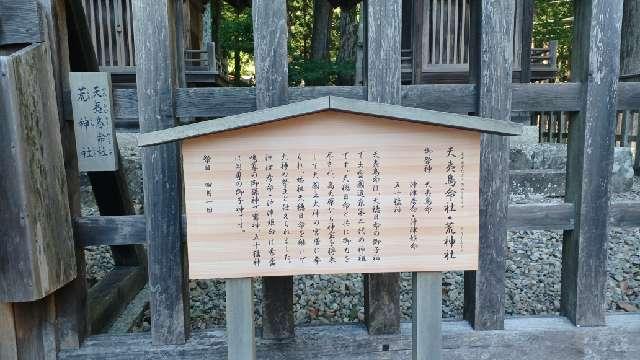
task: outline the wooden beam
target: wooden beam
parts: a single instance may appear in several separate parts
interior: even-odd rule
[[[92,216],[77,218],[76,223],[78,237],[84,246],[135,244],[146,244],[145,219],[143,215],[135,215],[131,216]],[[574,223],[574,205],[569,203],[557,204],[540,203],[542,204],[530,204],[510,205],[508,209],[507,222],[508,231],[537,230],[566,230],[573,229]],[[612,202],[609,217],[610,226],[623,227],[640,227],[640,201]],[[187,232],[183,230],[183,239]],[[183,224],[187,221],[183,218]]]
[[[0,46],[12,44],[25,44],[42,42],[43,39],[40,18],[40,13],[36,0],[24,0],[20,1],[10,0],[0,0]]]
[[[247,87],[221,87],[217,88],[183,88],[175,90],[176,116],[181,118],[194,117],[221,117],[255,111],[255,88]],[[420,85],[405,85],[401,87],[402,104],[405,106],[456,113],[468,113],[477,111],[476,84],[422,84]],[[555,111],[579,111],[578,100],[582,87],[580,83],[556,83],[552,84],[512,84],[512,111],[534,111],[538,112]],[[348,98],[366,100],[366,86],[318,86],[316,87],[289,87],[289,102],[308,100],[323,96],[336,96]],[[138,113],[137,94],[135,89],[114,89],[114,114],[116,121],[128,119],[137,120]],[[640,82],[619,83],[617,110],[636,110],[640,101]]]
[[[146,267],[140,266],[127,267],[121,266],[112,270],[101,280],[89,289],[88,294],[88,313],[89,325],[91,334],[97,334],[103,331],[107,328],[119,317],[122,312],[144,286],[146,284],[147,276]]]
[[[582,82],[581,111],[574,116],[570,124],[567,160],[566,201],[575,204],[575,228],[564,232],[562,265],[561,310],[574,324],[581,326],[594,326],[605,325],[607,265],[607,252],[609,197],[609,183],[613,162],[616,120],[615,122],[616,90],[619,73],[619,58],[622,11],[622,0],[575,1],[575,15],[572,57],[572,81]]]
[[[262,109],[282,105],[288,103],[288,65],[287,42],[288,35],[286,1],[282,0],[269,1],[265,0],[252,0],[252,16],[254,33],[261,41],[254,41],[254,50],[256,74],[255,103],[256,109]],[[263,279],[263,290],[264,294],[263,309],[263,338],[274,339],[286,338],[294,336],[293,300],[293,277],[289,276],[282,277],[270,277]]]
[[[464,298],[464,317],[477,330],[498,330],[504,328],[505,268],[505,256],[507,237],[507,222],[509,171],[509,141],[507,137],[483,134],[481,138],[480,193],[480,249],[478,271],[465,271]],[[513,21],[516,2],[505,1],[479,0],[475,1],[471,31],[474,36],[470,64],[471,78],[476,80],[478,88],[478,116],[507,120],[511,117],[513,46]]]
[[[391,104],[401,104],[401,45],[399,40],[401,36],[401,0],[367,0],[363,9],[365,15],[366,53],[367,65],[366,76],[367,100]],[[393,334],[399,332],[400,316],[400,273],[387,273],[385,274],[363,274],[364,286],[364,302],[365,322],[370,334],[378,335],[383,334]]]
[[[149,268],[149,283],[151,291],[151,331],[154,344],[181,344],[185,342],[189,332],[189,303],[187,265],[185,243],[181,241],[182,233],[181,219],[182,203],[181,171],[179,145],[172,143],[142,149],[144,198],[146,225],[146,238],[154,240],[148,244]],[[141,133],[176,126],[174,99],[175,88],[177,84],[176,57],[175,0],[158,0],[153,2],[133,1],[134,26],[139,116]]]

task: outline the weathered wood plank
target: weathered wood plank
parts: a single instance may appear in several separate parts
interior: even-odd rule
[[[67,17],[67,7],[77,8],[75,1],[47,0],[38,0],[39,8],[42,12],[43,29],[45,29],[44,39],[51,48],[50,61],[52,65],[55,82],[55,89],[60,125],[61,140],[63,152],[70,213],[72,217],[80,216],[80,191],[78,165],[78,160],[76,155],[73,123],[64,115],[72,113],[64,94],[69,93],[69,83],[70,59]],[[51,300],[55,307],[56,340],[60,348],[77,348],[87,334],[86,283],[84,249],[76,238],[74,228],[74,237],[76,273],[75,279],[54,293]],[[44,303],[40,306],[49,306]]]
[[[50,60],[50,50],[45,42],[24,48],[0,57],[0,125],[0,148],[5,155],[0,160],[0,168],[12,176],[5,176],[0,179],[0,237],[4,239],[0,244],[0,300],[5,302],[30,301],[42,298],[71,281],[76,275],[73,234],[67,191],[66,177],[54,85]]]
[[[146,268],[141,266],[131,267],[122,267],[117,267],[111,271],[101,280],[89,289],[88,294],[88,317],[90,330],[93,335],[101,332],[111,325],[146,283],[147,275]]]
[[[505,266],[505,255],[507,235],[509,144],[508,138],[495,135],[482,135],[481,144],[480,197],[480,244],[479,267],[478,272],[465,272],[464,301],[464,318],[469,321],[476,330],[495,330],[504,328]],[[482,0],[475,2],[472,31],[476,39],[470,63],[471,78],[477,82],[478,90],[478,112],[480,116],[506,120],[510,118],[512,94],[511,90],[513,54],[513,22],[515,2]]]
[[[189,302],[186,267],[187,259],[182,238],[181,213],[181,170],[178,144],[164,144],[142,150],[144,198],[146,223],[146,239],[153,239],[148,245],[149,265],[149,283],[151,291],[151,331],[154,344],[180,344],[185,342],[189,331]],[[137,1],[133,3],[135,48],[136,57],[138,102],[141,133],[176,126],[174,99],[175,87],[177,83],[176,64],[175,0],[159,0],[154,2]]]
[[[37,43],[42,41],[42,32],[40,20],[40,12],[37,6],[37,1],[33,0],[23,0],[19,1],[11,0],[0,0],[0,45]]]
[[[143,215],[134,215],[132,216],[106,216],[82,217],[76,220],[78,231],[78,236],[84,246],[139,244],[145,244],[145,220]],[[542,204],[530,204],[510,205],[508,209],[507,226],[509,231],[536,230],[566,230],[573,229],[574,205],[569,203],[559,204]],[[636,201],[612,202],[610,209],[610,226],[623,227],[640,227],[640,202]]]
[[[13,311],[16,336],[16,347],[19,360],[25,359],[33,359],[56,360],[56,343],[55,318],[55,301],[53,296],[44,297],[46,298],[31,302],[13,303]]]
[[[252,17],[254,34],[259,34],[261,41],[254,41],[254,50],[256,74],[256,109],[260,110],[288,103],[288,65],[287,42],[288,34],[286,0],[269,1],[265,0],[252,0]],[[294,336],[293,301],[293,279],[290,275],[285,277],[269,277],[264,279],[263,286],[264,295],[263,310],[263,337],[269,339],[285,338]]]
[[[574,43],[572,49],[572,81],[583,82],[583,91],[581,99],[581,111],[574,116],[570,124],[567,161],[566,200],[575,204],[575,228],[564,232],[562,267],[561,310],[575,325],[586,326],[605,325],[605,313],[607,266],[607,250],[609,195],[608,187],[613,161],[616,122],[615,118],[616,90],[619,73],[619,58],[622,11],[622,1],[591,0],[593,1],[575,1]]]
[[[366,76],[367,100],[390,104],[401,104],[401,45],[399,40],[401,36],[401,15],[402,5],[400,0],[369,0],[364,3],[366,43]],[[370,334],[393,334],[399,332],[400,316],[400,294],[399,273],[387,273],[385,274],[363,274],[364,288],[364,302],[365,322]]]
[[[574,208],[573,204],[566,203],[564,204],[534,204],[512,205],[508,206],[507,225],[508,229],[513,231],[532,230],[565,230],[573,228],[573,214]],[[640,224],[640,218],[636,221]],[[635,204],[640,205],[640,203]]]
[[[505,328],[509,331],[473,331],[465,321],[443,321],[442,326],[442,357],[451,360],[474,359],[510,360],[516,358],[524,360],[583,360],[588,353],[595,358],[617,360],[634,358],[640,350],[640,314],[608,314],[606,327],[576,328],[566,318],[550,317],[518,317],[505,319]],[[300,327],[295,338],[280,341],[258,340],[257,349],[261,359],[346,359],[350,360],[391,359],[407,359],[411,357],[411,323],[403,323],[399,335],[371,336],[359,325],[340,325]],[[102,335],[90,337],[80,350],[60,352],[59,360],[90,360],[107,359],[111,360],[138,359],[226,359],[225,329],[212,329],[205,332],[196,332],[186,345],[172,346],[152,346],[150,336],[144,333],[120,335]]]
[[[256,358],[256,349],[254,324],[253,281],[251,278],[243,278],[239,279],[225,279],[226,297],[226,333],[228,341],[227,359],[232,360],[251,360]]]
[[[10,303],[0,303],[0,320],[0,355],[2,355],[3,359],[10,360],[18,360],[17,345],[15,327],[13,309],[13,305]]]
[[[146,227],[144,215],[131,215],[127,216],[100,216],[82,217],[76,220],[78,231],[78,237],[84,246],[113,245],[140,244],[146,244]]]
[[[176,116],[181,117],[222,117],[256,110],[255,103],[255,88],[245,87],[225,87],[221,88],[182,88],[176,90]],[[472,84],[421,84],[421,85],[402,85],[402,104],[405,106],[456,113],[469,113],[477,110],[476,86]],[[512,84],[513,98],[512,111],[579,111],[578,100],[581,89],[581,83],[557,83],[553,84]],[[366,86],[320,86],[316,87],[289,87],[289,102],[301,101],[329,95],[355,99],[366,100]],[[114,112],[116,119],[137,119],[137,100],[136,89],[114,89]],[[620,83],[619,91],[618,110],[637,109],[640,98],[640,82]]]
[[[418,272],[412,274],[413,299],[412,308],[412,360],[438,360],[442,359],[442,318],[442,273],[438,272]]]

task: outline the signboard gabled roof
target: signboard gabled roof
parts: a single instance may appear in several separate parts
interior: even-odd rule
[[[522,125],[513,122],[451,113],[440,112],[416,108],[330,96],[303,101],[257,111],[240,114],[152,132],[141,134],[137,143],[142,147],[170,142],[247,127],[324,111],[332,111],[353,113],[357,114],[432,125],[475,131],[508,136],[521,135]]]

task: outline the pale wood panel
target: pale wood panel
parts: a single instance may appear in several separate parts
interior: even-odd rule
[[[478,133],[335,112],[325,112],[244,129],[209,135],[185,141],[182,147],[185,178],[185,195],[190,271],[191,278],[227,278],[319,273],[429,271],[476,269],[477,264],[479,141]],[[457,194],[453,201],[456,207],[452,220],[457,240],[453,247],[455,259],[444,259],[446,225],[445,204],[447,153],[448,147],[454,147],[452,162],[460,172],[464,153],[464,176],[455,174]],[[380,261],[374,261],[373,226],[373,152],[379,153],[380,189]],[[282,153],[287,155],[287,187],[288,221],[285,225],[283,209]],[[236,179],[236,156],[240,156],[243,206],[241,231]],[[254,267],[255,232],[253,213],[258,213],[260,264]],[[314,154],[317,162],[318,214],[314,219],[313,162]],[[304,245],[299,245],[299,195],[303,203]],[[335,226],[335,263],[330,263],[329,227]],[[410,235],[412,213],[416,218],[417,249],[412,251]],[[431,213],[425,213],[425,186],[428,180],[431,185]],[[432,149],[431,174],[426,174],[424,170],[425,147]],[[329,217],[329,181],[334,184],[333,223]],[[411,183],[416,180],[416,212],[411,211]],[[211,172],[204,171],[204,155],[211,156]],[[344,192],[347,196],[349,224],[345,225]],[[361,217],[364,224],[364,241],[357,234]],[[274,249],[275,266],[269,266],[269,249]],[[271,191],[266,168],[270,163],[272,167]],[[394,213],[396,197],[401,200],[400,213]],[[206,196],[207,182],[212,182],[212,197]],[[270,207],[273,211],[273,226],[267,226]],[[314,244],[313,230],[318,228],[319,245]],[[358,168],[363,171],[363,185],[358,185]],[[257,209],[253,208],[252,197],[257,188]],[[288,227],[289,233],[287,244],[281,232]],[[361,205],[357,186],[364,187]],[[332,165],[328,164],[327,155],[330,150],[333,154]],[[254,175],[250,155],[256,155]],[[302,189],[297,188],[299,176],[303,178]],[[301,158],[302,170],[298,170],[298,153]],[[347,156],[347,172],[344,165],[344,152]],[[267,153],[273,157],[269,162],[264,159]],[[363,152],[362,168],[358,152]],[[359,256],[364,254],[366,261],[359,261]],[[270,227],[277,233],[268,235]],[[358,216],[360,206],[365,213]],[[342,241],[347,236],[349,245]],[[317,255],[320,263],[313,262]],[[273,199],[271,207],[266,204]]]
[[[118,169],[118,151],[112,115],[112,104],[111,83],[109,74],[100,72],[72,72],[69,76],[71,91],[71,100],[73,108],[77,159],[80,171],[114,171]]]

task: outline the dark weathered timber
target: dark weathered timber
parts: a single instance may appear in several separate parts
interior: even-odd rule
[[[496,330],[504,328],[505,266],[505,257],[507,234],[507,222],[509,167],[509,141],[507,137],[482,134],[481,139],[480,170],[480,226],[479,233],[480,245],[478,271],[465,272],[464,297],[464,317],[477,330]],[[480,0],[475,2],[472,10],[473,26],[471,32],[475,39],[476,46],[472,46],[470,71],[478,86],[478,112],[480,116],[506,120],[510,118],[512,94],[511,90],[513,54],[513,19],[515,8],[515,2],[509,1]]]
[[[18,360],[16,336],[13,309],[12,303],[0,303],[0,320],[0,355],[2,355],[3,359],[10,360]]]
[[[68,42],[67,15],[67,6],[74,1],[46,1],[38,0],[39,8],[41,12],[43,27],[47,29],[45,39],[51,48],[50,61],[52,65],[55,82],[55,88],[60,124],[60,130],[66,176],[70,214],[74,218],[80,216],[80,194],[79,173],[73,122],[69,121],[72,117],[64,117],[66,113],[71,113],[71,107],[65,112],[65,107],[69,104],[63,95],[69,92],[69,76],[70,60]],[[86,284],[86,269],[84,253],[84,249],[79,242],[74,230],[75,261],[77,272],[75,279],[54,293],[52,300],[55,304],[55,314],[56,338],[59,348],[77,348],[83,340],[87,333]]]
[[[134,216],[94,217],[82,217],[76,220],[78,231],[78,236],[85,246],[136,244],[146,244],[145,231],[145,219],[143,215],[132,215]],[[568,230],[573,228],[574,207],[571,203],[555,204],[539,203],[541,204],[517,204],[508,206],[507,224],[509,231],[530,230]],[[626,201],[624,202],[612,202],[610,209],[610,226],[621,227],[640,227],[640,201]],[[183,237],[187,235],[183,230]]]
[[[534,15],[534,4],[535,0],[522,0],[516,4],[522,7],[522,17],[520,21],[521,30],[520,55],[520,83],[531,83],[531,54],[530,47],[531,49],[533,27]]]
[[[366,43],[366,74],[367,100],[372,101],[391,104],[401,104],[401,45],[399,40],[401,36],[401,15],[402,5],[400,0],[369,0],[364,3]],[[400,320],[400,273],[388,273],[386,274],[364,274],[364,304],[365,320],[369,333],[374,335],[399,333]]]
[[[288,35],[286,1],[282,0],[269,1],[265,0],[252,0],[252,17],[254,34],[260,34],[260,41],[254,41],[254,48],[256,79],[256,109],[260,110],[288,103],[288,66],[287,43]],[[293,315],[293,277],[288,276],[284,277],[268,277],[263,280],[264,301],[263,306],[263,337],[267,339],[280,339],[294,336],[295,326]]]
[[[609,225],[619,227],[636,227],[640,226],[640,203],[632,201],[626,201],[622,202],[615,202],[610,204],[609,213]]]
[[[38,9],[36,0],[23,0],[19,1],[13,0],[0,0],[0,45],[37,43],[42,41],[42,33],[40,24],[40,13]]]
[[[140,266],[128,267],[120,266],[111,271],[101,280],[89,289],[88,294],[88,317],[90,328],[92,334],[97,334],[103,331],[112,324],[126,307],[135,297],[141,288],[145,285],[147,277],[147,272],[146,267]]]
[[[176,90],[176,116],[181,117],[221,117],[239,114],[256,110],[255,101],[255,88],[247,87],[224,87],[222,88],[182,88]],[[475,112],[477,108],[476,86],[472,84],[423,84],[421,85],[403,85],[401,97],[403,106],[415,107],[432,110],[459,113]],[[580,83],[556,83],[552,84],[513,84],[512,88],[513,96],[512,111],[579,111],[578,100],[581,87]],[[301,101],[329,95],[349,98],[366,100],[366,86],[319,86],[315,87],[289,87],[289,102]],[[137,97],[135,89],[114,89],[114,115],[116,120],[137,119]],[[619,89],[618,110],[637,109],[640,98],[640,83],[621,83]]]
[[[185,342],[189,331],[189,299],[187,281],[187,268],[186,247],[182,240],[181,211],[181,170],[179,144],[164,144],[142,150],[144,196],[146,224],[146,238],[150,240],[148,246],[149,285],[151,290],[151,331],[154,344],[181,344]],[[142,133],[176,126],[174,101],[174,91],[177,85],[176,64],[175,0],[159,0],[154,2],[140,1],[133,2],[137,86],[140,127]]]
[[[465,321],[442,321],[442,351],[444,360],[483,359],[510,360],[515,358],[525,360],[584,360],[586,354],[596,359],[622,360],[635,358],[640,350],[640,314],[611,314],[607,316],[607,327],[587,328],[575,328],[566,318],[550,317],[522,317],[505,319],[505,328],[509,331],[473,331]],[[280,341],[258,340],[257,351],[261,359],[271,360],[282,359],[344,359],[348,360],[411,359],[411,323],[403,323],[399,335],[369,336],[363,326],[355,325],[313,326],[299,328],[295,338]],[[226,359],[226,345],[224,329],[212,329],[205,332],[196,332],[186,345],[153,347],[149,335],[144,333],[136,333],[121,335],[102,335],[90,337],[80,350],[60,352],[59,360],[124,360],[137,359],[141,360],[172,359]]]
[[[608,187],[613,164],[614,144],[616,121],[616,90],[619,73],[619,58],[622,11],[622,1],[593,0],[575,2],[575,17],[572,53],[572,81],[582,82],[581,111],[574,116],[570,124],[567,157],[566,201],[575,204],[575,228],[564,232],[562,265],[561,310],[574,324],[582,326],[594,326],[605,325],[605,312],[607,268],[607,251],[609,194]]]
[[[640,28],[637,23],[640,22],[640,0],[625,0],[624,4],[621,34],[620,69],[621,81],[625,82],[630,81],[640,81],[640,48],[638,44],[640,41]],[[635,141],[635,150],[634,171],[636,175],[640,175],[640,141]],[[635,99],[636,108],[631,110],[638,110],[640,107],[640,95]],[[618,103],[620,103],[620,99],[625,96],[625,91],[618,90]],[[638,126],[637,135],[640,135],[640,126]],[[633,122],[630,118],[629,123]],[[622,83],[618,85],[626,85]]]
[[[509,230],[517,231],[526,230],[565,230],[573,228],[573,214],[574,208],[573,204],[566,203],[564,204],[534,204],[512,205],[508,206],[507,226]],[[640,222],[639,218],[636,222]],[[635,204],[640,205],[640,203]]]
[[[105,172],[88,172],[87,175],[90,181],[98,209],[101,215],[109,216],[124,215],[131,215],[135,213],[127,184],[121,157],[118,156],[118,170]],[[98,63],[82,4],[80,0],[68,0],[66,5],[69,51],[70,70],[77,72],[95,72],[99,71]],[[146,264],[146,252],[142,246],[119,246],[111,248],[115,266],[133,266]]]
[[[412,3],[412,31],[411,35],[413,39],[423,39],[424,13],[425,0],[413,0]],[[412,72],[413,77],[412,82],[414,84],[420,84],[422,81],[422,71],[423,67],[422,60],[422,50],[423,52],[422,40],[414,40],[412,43]],[[403,102],[404,104],[404,97]]]
[[[98,216],[82,217],[76,220],[78,231],[78,237],[84,246],[112,245],[142,244],[146,244],[146,228],[144,215],[134,215],[130,216]]]
[[[14,319],[17,359],[37,359],[56,360],[56,354],[55,307],[53,296],[49,296],[37,301],[18,303],[12,303]]]
[[[0,158],[0,167],[7,176],[0,177],[0,239],[0,292],[0,300],[6,302],[29,301],[40,299],[73,280],[76,274],[73,233],[67,193],[67,186],[55,91],[55,82],[50,61],[50,50],[46,43],[39,43],[0,57],[0,151],[5,155]]]

